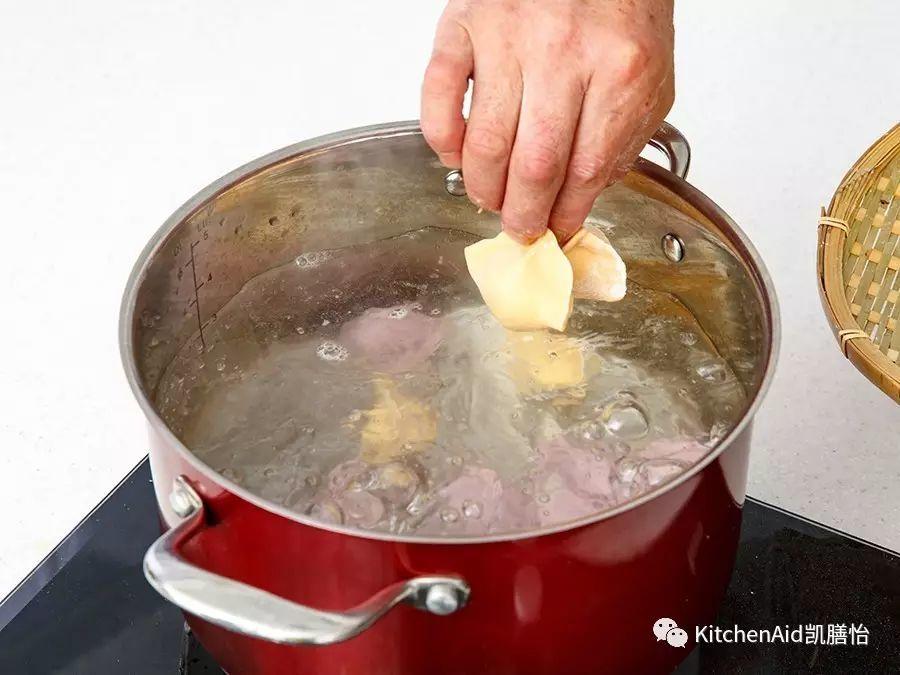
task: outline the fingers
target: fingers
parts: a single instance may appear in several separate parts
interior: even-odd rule
[[[612,109],[608,95],[592,88],[586,95],[580,117],[564,182],[555,200],[549,220],[549,226],[562,244],[579,230],[590,211],[597,196],[610,181],[622,149],[630,140],[639,122],[617,106]]]
[[[561,243],[565,243],[583,224],[600,192],[608,185],[620,179],[625,174],[671,107],[674,96],[673,80],[666,77],[656,90],[639,89],[618,97],[612,96],[608,88],[601,87],[591,88],[585,97],[564,184],[560,190],[550,216],[549,225]]]
[[[494,211],[499,211],[504,200],[509,162],[518,123],[522,92],[521,75],[508,64],[495,66],[479,64],[476,76],[470,113],[464,141],[462,159],[467,193],[472,201],[479,206]]]
[[[510,160],[510,166],[502,208],[501,217],[504,229],[512,236],[523,242],[530,242],[541,236],[546,229],[552,206],[563,183],[584,94],[581,84],[576,79],[563,79],[560,73],[546,73],[525,82],[521,113]]]
[[[453,168],[461,167],[461,155],[466,125],[462,114],[464,99],[468,86],[469,77],[473,69],[473,50],[468,34],[462,26],[451,20],[442,20],[438,27],[433,53],[423,80],[421,103],[420,122],[424,137],[444,165]]]

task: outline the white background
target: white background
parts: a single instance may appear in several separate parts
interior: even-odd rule
[[[199,188],[245,161],[298,140],[352,126],[417,117],[419,83],[442,2],[390,2],[200,0],[146,3],[88,0],[78,3],[0,0],[0,511],[0,596],[12,587],[146,452],[144,425],[121,372],[115,335],[119,300],[129,270],[143,244],[172,210]],[[751,472],[751,494],[899,550],[900,409],[845,362],[826,327],[815,287],[816,218],[845,171],[900,115],[897,38],[900,4],[894,0],[843,2],[816,0],[737,2],[690,0],[677,3],[678,99],[670,118],[690,138],[695,153],[691,180],[727,210],[753,238],[773,274],[783,306],[784,336],[779,373],[759,418]]]

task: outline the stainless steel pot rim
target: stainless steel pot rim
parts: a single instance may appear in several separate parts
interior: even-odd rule
[[[554,526],[525,531],[461,537],[442,537],[392,534],[323,523],[263,499],[224,477],[196,457],[172,432],[158,413],[141,385],[134,352],[133,326],[137,292],[148,262],[167,237],[181,222],[233,185],[275,165],[302,156],[316,155],[335,147],[375,139],[422,133],[417,120],[365,126],[321,136],[282,148],[243,165],[210,184],[178,208],[155,233],[138,257],[127,282],[120,311],[119,332],[120,353],[128,382],[143,412],[155,430],[199,473],[246,501],[269,512],[305,525],[359,538],[406,543],[444,545],[494,543],[521,540],[561,533],[611,518],[636,508],[676,488],[702,471],[719,456],[744,429],[755,415],[771,384],[780,344],[780,316],[773,282],[756,249],[735,222],[704,194],[682,179],[650,161],[640,158],[633,168],[670,188],[718,224],[739,248],[743,248],[751,270],[762,290],[770,338],[763,377],[752,401],[735,427],[700,461],[675,479],[615,508]]]

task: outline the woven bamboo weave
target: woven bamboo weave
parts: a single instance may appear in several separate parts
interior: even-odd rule
[[[824,308],[843,353],[866,376],[896,401],[900,402],[900,123],[870,147],[844,178],[819,222],[817,267],[820,293]]]

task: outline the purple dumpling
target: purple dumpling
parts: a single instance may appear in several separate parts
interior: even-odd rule
[[[426,316],[404,305],[391,308],[371,308],[342,326],[339,339],[355,354],[360,354],[369,361],[374,370],[384,372],[400,372],[412,369],[430,357],[440,344],[442,327],[441,320]]]

